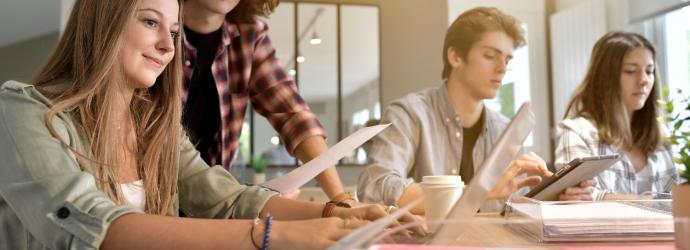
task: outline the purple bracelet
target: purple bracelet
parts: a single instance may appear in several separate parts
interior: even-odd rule
[[[264,250],[268,250],[269,245],[269,241],[270,233],[272,222],[272,216],[270,215],[268,215],[266,219],[267,219],[266,221],[264,233],[264,237],[262,249]]]

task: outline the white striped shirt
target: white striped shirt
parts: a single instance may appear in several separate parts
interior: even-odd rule
[[[617,154],[621,155],[620,161],[598,175],[595,179],[598,183],[593,194],[594,200],[601,200],[608,193],[636,195],[649,191],[653,193],[669,193],[673,185],[679,182],[678,172],[672,160],[672,154],[669,148],[661,148],[647,157],[647,163],[644,168],[649,168],[649,172],[645,174],[636,172],[629,158],[625,155],[624,151],[599,140],[598,131],[592,122],[582,117],[567,119],[559,123],[557,131],[556,157],[555,164],[557,169],[562,167],[573,159],[581,157]],[[644,187],[638,185],[642,183],[650,183]],[[640,172],[647,171],[644,169]]]

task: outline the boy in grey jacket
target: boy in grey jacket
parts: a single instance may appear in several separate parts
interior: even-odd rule
[[[488,154],[508,122],[507,118],[496,112],[486,109],[482,101],[496,96],[514,50],[524,45],[525,41],[520,22],[513,17],[505,14],[497,9],[480,7],[465,12],[458,17],[447,31],[444,43],[444,68],[442,74],[444,81],[441,85],[408,95],[393,102],[383,114],[382,123],[392,123],[390,127],[373,139],[371,150],[368,154],[370,164],[360,175],[358,183],[358,194],[361,201],[403,206],[423,195],[419,183],[424,175],[460,175],[464,183],[468,183],[477,169]],[[530,152],[513,161],[503,174],[502,178],[490,193],[486,200],[502,200],[522,187],[540,183],[540,175],[516,180],[517,175],[530,173],[546,176],[550,175],[543,160],[535,154]],[[423,202],[412,210],[419,215],[424,213]],[[499,206],[495,205],[482,207],[482,211],[496,211]]]

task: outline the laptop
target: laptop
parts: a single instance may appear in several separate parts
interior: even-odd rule
[[[462,194],[447,216],[447,220],[459,220],[472,218],[481,207],[486,197],[499,179],[500,175],[521,150],[524,141],[528,137],[535,125],[536,119],[529,102],[524,102],[504,130],[486,159],[481,165],[470,182],[464,189]],[[413,207],[417,203],[413,203],[385,217],[381,218],[354,231],[334,244],[328,249],[343,249],[360,248],[370,241],[389,225]],[[423,241],[433,244],[449,244],[460,234],[462,225],[452,223],[439,225],[435,233],[427,236]]]
[[[450,220],[456,220],[471,219],[477,212],[485,201],[486,197],[500,178],[501,174],[510,163],[515,158],[522,148],[524,142],[533,129],[536,123],[536,119],[529,102],[524,102],[502,133],[495,145],[470,182],[464,189],[462,194],[445,219]],[[462,225],[456,224],[441,224],[431,239],[431,244],[445,244],[455,239],[461,229]]]

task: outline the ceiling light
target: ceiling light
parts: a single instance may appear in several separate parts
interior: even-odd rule
[[[322,41],[318,35],[317,35],[316,31],[314,31],[312,37],[310,41],[310,44],[315,45],[320,44]]]

